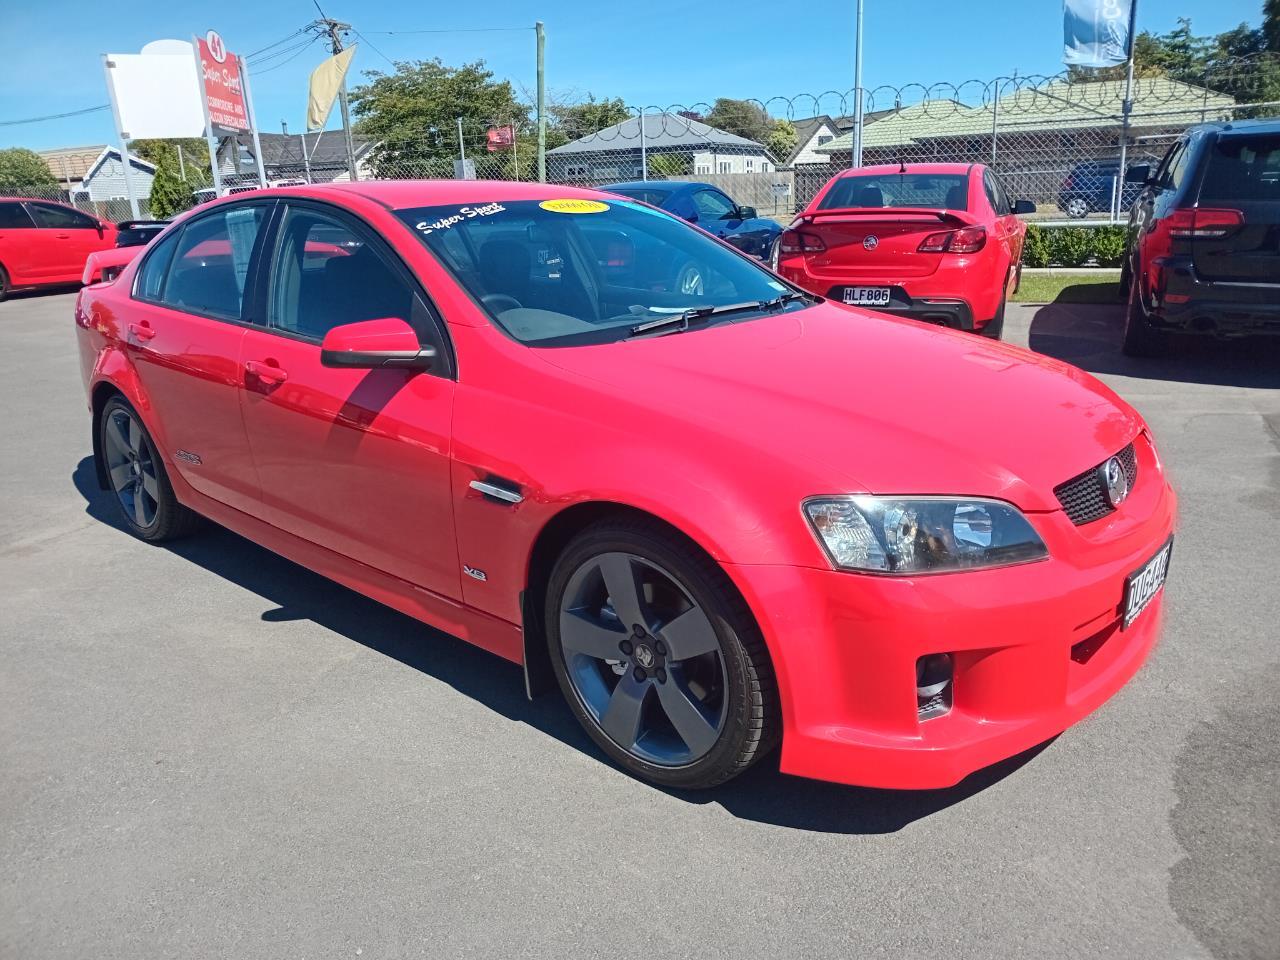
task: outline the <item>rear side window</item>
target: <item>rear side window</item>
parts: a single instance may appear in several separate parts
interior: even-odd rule
[[[1238,201],[1280,201],[1280,135],[1247,137],[1235,136],[1220,138],[1209,151],[1208,164],[1200,193],[1201,202]]]
[[[9,202],[0,204],[0,229],[26,229],[33,228],[34,224],[21,203]]]
[[[644,202],[657,207],[662,207],[668,196],[668,192],[659,190],[633,188],[624,190],[610,190],[610,192]]]
[[[30,208],[38,227],[49,229],[97,229],[97,222],[85,215],[71,209],[53,204],[33,203]]]
[[[140,268],[135,282],[134,295],[140,299],[158,302],[162,297],[165,278],[182,230],[175,230],[153,247]]]
[[[209,315],[222,319],[237,320],[241,318],[249,265],[267,208],[261,205],[226,208],[186,225],[178,242],[161,299],[167,305],[183,311]]]
[[[967,210],[968,179],[966,174],[894,173],[890,174],[846,176],[834,183],[819,203],[818,209],[897,207],[942,208],[960,211]]]

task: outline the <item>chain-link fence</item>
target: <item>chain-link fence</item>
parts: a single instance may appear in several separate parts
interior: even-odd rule
[[[1188,71],[1136,76],[1126,105],[1126,81],[1114,71],[870,88],[863,92],[862,160],[865,165],[939,161],[988,163],[1002,179],[1011,197],[1036,202],[1040,219],[1104,223],[1126,210],[1140,187],[1123,181],[1122,168],[1157,162],[1179,133],[1195,123],[1280,114],[1280,55],[1266,54]],[[833,175],[853,165],[854,92],[829,91],[788,97],[653,107],[623,107],[618,101],[559,104],[550,112],[540,164],[539,136],[532,110],[523,106],[513,116],[464,117],[402,140],[360,139],[357,175],[359,179],[452,178],[531,180],[596,187],[627,181],[689,180],[709,182],[760,214],[788,222]],[[26,192],[62,201],[107,219],[127,219],[129,208],[122,180],[88,168],[101,157],[58,152],[46,158],[59,187]],[[269,143],[268,180],[286,176],[318,182],[349,179],[344,151],[328,151],[342,134],[329,132],[310,142],[301,137],[291,166],[285,148]],[[224,183],[246,187],[257,181],[252,163],[240,156],[237,174],[224,169]],[[145,217],[150,178],[135,174],[134,185]]]

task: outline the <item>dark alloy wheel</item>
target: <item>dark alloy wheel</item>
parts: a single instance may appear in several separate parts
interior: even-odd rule
[[[104,408],[100,423],[100,453],[110,488],[114,493],[127,527],[140,538],[154,542],[172,539],[187,533],[197,522],[197,516],[179,503],[174,495],[161,458],[136,412],[121,397],[114,397]]]
[[[569,545],[552,574],[547,605],[547,625],[553,666],[570,707],[589,734],[614,759],[635,774],[664,785],[691,788],[716,785],[744,769],[772,744],[776,715],[771,668],[754,622],[716,564],[656,525],[640,523],[592,529]]]

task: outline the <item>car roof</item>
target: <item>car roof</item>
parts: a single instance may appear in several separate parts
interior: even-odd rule
[[[864,166],[850,169],[841,174],[842,179],[866,175],[880,175],[904,172],[910,174],[966,174],[976,168],[981,168],[981,164],[969,163],[896,163]]]
[[[710,187],[710,184],[698,182],[652,180],[654,181],[635,181],[610,184],[598,188],[605,192],[625,190],[645,190],[662,193],[670,193],[687,188],[695,188]]]
[[[1240,120],[1222,121],[1199,124],[1189,128],[1188,132],[1203,131],[1213,131],[1229,134],[1238,133],[1242,134],[1255,133],[1280,133],[1280,117]]]
[[[365,198],[394,209],[441,205],[486,203],[496,201],[603,198],[607,195],[598,190],[528,182],[481,180],[378,180],[269,188],[241,193],[214,202],[221,203],[231,200],[242,201],[258,195],[311,197],[318,199],[335,199],[346,196]]]

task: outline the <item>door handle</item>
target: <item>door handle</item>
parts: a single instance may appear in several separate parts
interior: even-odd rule
[[[71,238],[69,234],[59,234],[55,236],[58,239],[66,240]]]
[[[265,384],[277,384],[286,381],[288,377],[287,371],[277,366],[261,361],[248,361],[243,365],[247,373],[254,376]]]
[[[129,334],[138,340],[144,342],[151,340],[155,335],[155,331],[147,324],[131,323],[127,326]]]

